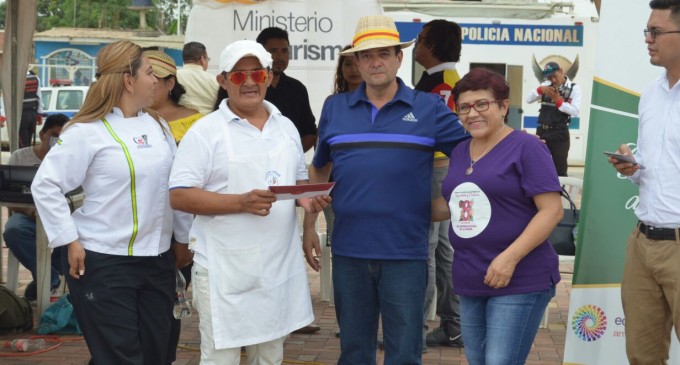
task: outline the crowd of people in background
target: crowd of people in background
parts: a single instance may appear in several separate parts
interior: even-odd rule
[[[244,347],[250,364],[282,364],[284,339],[292,332],[313,333],[320,328],[315,325],[305,263],[318,272],[321,250],[316,225],[318,213],[324,211],[332,254],[334,298],[341,352],[338,365],[375,364],[377,345],[384,347],[386,364],[419,364],[428,346],[464,347],[469,364],[524,364],[543,315],[560,279],[557,254],[546,239],[563,216],[558,176],[566,176],[570,118],[579,116],[580,89],[554,61],[543,66],[544,82],[527,96],[527,102],[542,101],[537,137],[507,127],[510,89],[502,74],[477,67],[461,78],[455,68],[461,54],[462,33],[459,24],[440,19],[425,24],[415,40],[402,42],[392,17],[379,15],[360,18],[351,44],[340,51],[332,89],[322,108],[317,128],[305,84],[287,75],[290,43],[285,29],[265,28],[255,40],[236,40],[220,52],[216,77],[206,71],[211,60],[203,43],[191,42],[184,45],[182,69],[166,53],[121,40],[104,47],[97,57],[97,76],[79,113],[70,120],[61,114],[49,117],[40,132],[40,144],[13,152],[10,164],[40,166],[31,189],[53,252],[51,287],[59,286],[59,274],[65,275],[75,312],[92,357],[91,364],[172,364],[182,324],[172,314],[178,269],[193,286],[193,302],[200,320],[201,364],[237,365]],[[641,222],[630,236],[622,289],[630,364],[662,363],[668,353],[671,326],[680,327],[675,283],[665,279],[677,276],[678,230],[670,204],[667,217],[648,206],[659,201],[673,201],[671,181],[679,175],[677,167],[655,156],[672,153],[673,135],[661,133],[677,117],[666,112],[678,87],[678,43],[672,39],[680,26],[680,1],[653,0],[646,35],[652,62],[667,71],[641,98],[639,141],[635,164],[609,158],[616,170],[641,186],[641,203],[635,211]],[[3,235],[9,247],[35,277],[35,211],[14,210]],[[331,196],[283,200],[268,187],[330,182],[335,183]],[[414,45],[415,61],[426,69],[414,89],[397,77],[405,49]],[[64,194],[80,187],[86,195],[84,205],[72,213]],[[441,323],[431,331],[426,324],[433,301]],[[40,113],[31,93],[25,101],[24,114]],[[668,258],[664,265],[647,261],[649,255]],[[300,233],[295,206],[305,211]],[[25,292],[26,298],[36,298],[34,281]],[[659,264],[667,273],[661,278],[652,271]],[[22,121],[20,131],[22,147],[27,137]],[[310,167],[303,155],[314,148]],[[625,144],[618,152],[633,155]]]

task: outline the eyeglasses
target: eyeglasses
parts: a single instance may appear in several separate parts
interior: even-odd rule
[[[268,75],[269,69],[257,69],[259,70],[247,71],[233,71],[225,74],[231,82],[231,83],[238,86],[243,84],[249,76],[255,83],[261,84],[265,83]]]
[[[478,112],[482,112],[488,110],[491,103],[499,103],[501,100],[490,100],[482,99],[474,102],[474,104],[459,104],[455,107],[459,115],[464,115],[469,114],[472,109]]]
[[[650,28],[652,29],[644,29],[643,31],[645,38],[650,37],[654,40],[658,35],[674,33],[680,33],[680,30],[669,31],[665,31],[659,30],[655,28]]]
[[[212,61],[211,60],[211,58],[206,55],[202,57],[208,62]]]

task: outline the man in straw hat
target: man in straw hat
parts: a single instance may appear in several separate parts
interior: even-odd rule
[[[402,61],[402,48],[410,46],[414,41],[401,42],[394,22],[389,16],[366,16],[359,20],[351,48],[341,54],[353,54],[364,82],[355,92],[337,94],[326,100],[319,123],[319,141],[309,174],[312,182],[327,182],[331,169],[336,183],[333,191],[336,220],[332,239],[334,292],[341,337],[341,353],[338,364],[375,364],[378,320],[381,315],[385,350],[385,364],[421,364],[424,296],[427,282],[428,236],[431,201],[431,174],[435,149],[449,154],[455,145],[468,137],[459,122],[440,96],[410,89],[396,75]],[[321,252],[314,226],[316,215],[309,214],[305,217],[304,248],[307,261],[316,271],[320,268],[315,256]]]

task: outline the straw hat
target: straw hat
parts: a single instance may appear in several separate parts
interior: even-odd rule
[[[176,75],[176,65],[174,61],[170,56],[165,53],[161,51],[153,50],[144,51],[144,55],[148,58],[151,64],[154,75],[159,78],[164,78],[170,75]]]
[[[339,54],[345,55],[369,49],[399,46],[403,48],[409,47],[414,43],[415,39],[407,42],[400,42],[399,33],[392,17],[381,15],[374,15],[360,18],[357,25],[351,48]]]

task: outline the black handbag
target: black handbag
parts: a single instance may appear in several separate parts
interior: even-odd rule
[[[562,219],[554,229],[548,238],[548,240],[552,245],[558,255],[574,256],[576,251],[575,238],[575,231],[579,220],[580,210],[576,208],[575,204],[563,186],[561,196],[569,202],[569,208],[564,208],[564,215]]]

